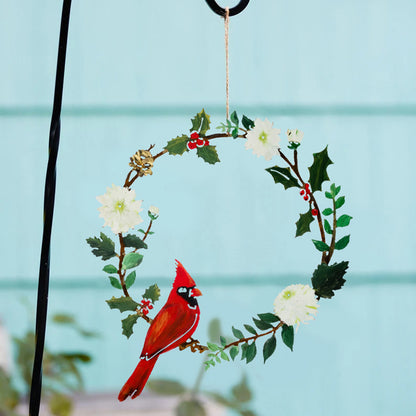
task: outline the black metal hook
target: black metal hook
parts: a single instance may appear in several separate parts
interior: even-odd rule
[[[244,10],[247,6],[249,2],[249,0],[240,0],[239,4],[229,9],[229,16],[234,16],[238,14]],[[226,11],[225,9],[219,6],[215,0],[206,0],[206,2],[213,12],[223,17],[225,17]]]

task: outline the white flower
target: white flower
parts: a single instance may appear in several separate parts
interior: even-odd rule
[[[289,326],[298,325],[307,321],[314,319],[314,315],[317,315],[318,302],[315,296],[315,291],[308,285],[297,284],[295,285],[291,285],[285,288],[277,297],[274,302],[274,314],[278,316],[283,322]]]
[[[286,133],[288,138],[288,141],[291,142],[297,143],[301,143],[302,139],[303,139],[304,133],[301,131],[297,129],[288,129]]]
[[[154,216],[158,216],[159,214],[159,208],[154,206],[150,206],[148,210],[150,214],[152,214]]]
[[[126,232],[131,228],[143,221],[140,215],[142,201],[135,201],[135,191],[122,187],[117,186],[113,184],[111,188],[107,187],[107,192],[103,195],[97,197],[97,200],[104,206],[98,208],[100,215],[105,221],[104,226],[110,226],[112,230],[115,234]]]
[[[247,140],[245,144],[246,149],[253,149],[253,153],[259,156],[264,156],[265,160],[269,160],[275,155],[276,155],[279,148],[280,139],[279,135],[281,131],[280,129],[276,129],[272,127],[273,125],[267,118],[263,121],[257,118],[254,124],[254,128],[250,130],[247,134]]]

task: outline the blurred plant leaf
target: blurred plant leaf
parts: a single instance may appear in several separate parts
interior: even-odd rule
[[[208,336],[210,341],[213,342],[217,341],[219,339],[221,332],[221,328],[220,321],[218,318],[214,318],[209,322],[208,329]]]
[[[248,385],[246,376],[244,375],[241,380],[238,384],[232,387],[231,392],[233,396],[238,402],[243,403],[249,402],[252,398],[252,394],[250,389]]]
[[[180,395],[186,392],[186,388],[178,381],[167,379],[151,379],[146,385],[150,390],[156,393],[163,395]]]
[[[69,416],[72,414],[73,408],[72,400],[66,395],[61,393],[55,393],[50,397],[48,405],[50,411],[52,415],[59,416]]]
[[[206,412],[204,408],[200,402],[194,399],[191,399],[187,400],[181,401],[175,410],[175,415],[178,416],[206,416]]]

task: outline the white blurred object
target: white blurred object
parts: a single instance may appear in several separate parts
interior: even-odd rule
[[[1,319],[0,321],[0,367],[1,367],[8,373],[10,373],[11,369],[11,345],[10,338],[9,334],[6,329],[2,324]]]

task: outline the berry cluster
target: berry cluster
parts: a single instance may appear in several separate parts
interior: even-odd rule
[[[300,191],[300,195],[304,197],[302,198],[306,201],[309,201],[310,197],[309,195],[311,194],[310,186],[307,182],[304,186],[304,187],[305,188]],[[317,216],[318,214],[318,210],[314,208],[314,209],[311,210],[311,214],[314,216]]]
[[[193,132],[190,136],[190,140],[191,139],[187,144],[188,149],[191,150],[196,149],[194,148],[208,146],[209,144],[209,140],[204,139],[200,138],[198,133],[197,132]]]
[[[153,309],[153,306],[150,300],[146,300],[144,298],[141,302],[141,310],[142,314],[146,316],[149,312],[149,310]]]

